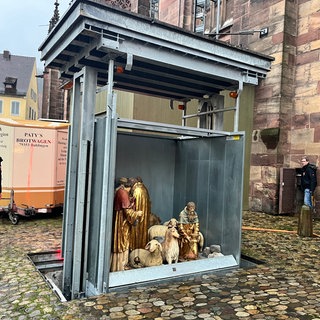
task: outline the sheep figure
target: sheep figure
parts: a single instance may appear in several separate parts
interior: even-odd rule
[[[163,223],[164,226],[173,227],[177,227],[178,223],[178,222],[175,218],[171,218],[171,219]]]
[[[162,252],[162,246],[158,241],[153,239],[146,244],[145,249],[140,248],[138,249],[134,249],[129,255],[129,263],[131,267],[136,268],[155,266],[161,265],[163,263]]]
[[[199,251],[201,252],[203,251],[204,243],[204,237],[202,233],[200,231],[199,233],[199,243],[198,241]]]
[[[151,240],[155,238],[162,238],[164,239],[166,231],[167,231],[168,227],[176,227],[178,222],[175,218],[172,218],[163,225],[157,225],[151,226],[148,230],[148,239]]]
[[[163,262],[167,262],[169,264],[176,263],[178,262],[179,252],[179,247],[178,238],[180,237],[178,231],[175,227],[172,227],[168,228],[165,234],[165,238],[163,243],[162,244],[162,252]]]
[[[148,238],[149,240],[156,239],[160,241],[161,243],[160,239],[164,239],[165,238],[165,234],[169,226],[170,227],[177,227],[178,223],[178,221],[174,218],[173,218],[168,221],[164,222],[164,224],[162,225],[157,225],[151,226],[148,230]],[[199,242],[198,240],[199,251],[201,252],[203,251],[204,243],[204,237],[202,233],[200,231],[199,233]]]

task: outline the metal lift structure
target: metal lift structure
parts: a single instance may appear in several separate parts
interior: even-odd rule
[[[257,85],[260,79],[264,79],[271,67],[272,58],[207,38],[161,22],[106,5],[104,0],[75,0],[39,48],[46,67],[59,69],[62,78],[73,81],[73,94],[72,98],[68,154],[67,177],[63,229],[63,253],[64,261],[62,290],[67,299],[99,294],[131,284],[183,277],[194,272],[207,272],[218,269],[239,266],[240,257],[243,167],[244,157],[244,133],[238,131],[239,98],[244,85]],[[118,272],[109,272],[112,232],[114,179],[119,176],[142,176],[150,191],[153,208],[163,220],[175,216],[188,201],[195,201],[207,244],[217,243],[221,245],[225,256],[221,258],[179,263],[173,268],[169,265],[164,265],[155,270],[148,268]],[[210,99],[224,90],[237,91],[238,97],[235,104],[234,131],[226,132],[218,128],[197,128],[131,120],[118,118],[116,110],[116,98],[115,89],[180,101],[186,103],[192,99]],[[94,114],[96,91],[98,86],[105,87],[108,94],[104,117],[98,117]],[[143,131],[146,135],[119,133],[121,128]],[[161,137],[148,136],[148,132],[159,133]]]

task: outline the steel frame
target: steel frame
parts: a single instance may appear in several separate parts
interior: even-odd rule
[[[223,131],[184,127],[117,119],[116,110],[116,99],[113,89],[124,90],[174,100],[188,101],[214,95],[223,90],[237,90],[240,97],[244,84],[257,85],[259,78],[264,78],[270,69],[273,58],[230,46],[224,43],[212,40],[163,23],[108,6],[101,0],[75,0],[56,26],[51,32],[40,47],[46,67],[60,69],[62,79],[73,80],[73,91],[69,140],[66,190],[63,229],[63,250],[64,258],[63,281],[63,292],[67,299],[74,299],[83,295],[104,293],[109,290],[109,271],[111,245],[109,239],[111,231],[115,167],[115,156],[117,127],[135,129],[195,137],[205,137],[224,136],[231,140],[237,135],[238,127],[239,97],[236,102],[234,131],[230,133]],[[94,159],[93,151],[95,118],[94,109],[97,86],[106,86],[108,93],[106,109],[105,142],[100,151],[103,158],[102,175],[102,189],[98,199],[100,211],[99,240],[99,251],[97,265],[97,283],[92,285],[88,280],[87,270],[90,215],[92,163]],[[115,72],[115,66],[123,66],[124,73]]]

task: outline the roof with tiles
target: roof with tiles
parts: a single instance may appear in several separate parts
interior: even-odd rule
[[[0,55],[0,94],[5,94],[5,89],[4,82],[6,82],[6,78],[16,78],[17,80],[16,95],[22,96],[26,94],[28,90],[31,79],[32,74],[34,65],[36,61],[36,57],[30,57],[14,55],[11,55],[9,51],[4,51]]]

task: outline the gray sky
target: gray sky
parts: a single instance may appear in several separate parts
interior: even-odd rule
[[[8,50],[13,55],[17,55],[33,57],[37,57],[37,69],[43,70],[43,62],[40,62],[41,53],[37,50],[46,37],[48,33],[49,22],[53,15],[55,7],[54,4],[56,0],[0,0],[0,52],[3,53],[3,50]],[[60,19],[68,8],[70,0],[59,0],[59,7]]]

